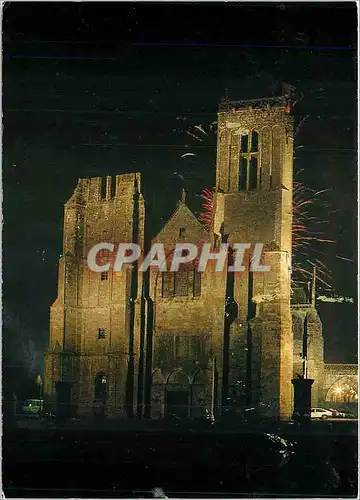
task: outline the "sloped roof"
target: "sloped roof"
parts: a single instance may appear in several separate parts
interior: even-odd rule
[[[171,237],[177,238],[179,228],[184,227],[189,237],[198,237],[206,240],[210,240],[210,235],[202,224],[188,206],[184,202],[180,202],[176,209],[159,232],[153,239],[152,241],[159,241],[167,239]]]

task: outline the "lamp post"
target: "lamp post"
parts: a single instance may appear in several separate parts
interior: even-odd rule
[[[294,388],[294,404],[293,419],[299,422],[311,422],[311,391],[314,379],[308,379],[308,363],[309,359],[307,355],[308,342],[307,329],[306,327],[304,334],[303,352],[300,355],[303,361],[302,368],[302,375],[297,375],[291,382]]]
[[[217,364],[216,357],[212,350],[212,348],[210,354],[210,359],[212,359],[212,387],[211,408],[211,412],[212,418],[215,418],[215,416],[218,413],[217,408],[218,403],[217,398]]]
[[[38,386],[39,394],[40,406],[40,410],[42,410],[42,378],[40,374],[38,374],[36,379],[36,383]]]
[[[307,378],[308,362],[307,356],[304,356],[303,359],[303,376],[306,380]]]

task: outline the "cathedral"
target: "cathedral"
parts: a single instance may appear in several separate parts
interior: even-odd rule
[[[100,410],[109,417],[160,419],[170,414],[187,417],[199,415],[206,409],[216,416],[222,415],[230,400],[239,405],[261,408],[267,416],[290,418],[293,410],[293,389],[291,381],[297,373],[315,379],[312,392],[313,406],[323,402],[324,369],[322,325],[315,307],[315,276],[309,290],[291,289],[292,244],[293,120],[286,97],[247,101],[224,101],[220,106],[218,116],[216,183],[213,192],[211,220],[207,226],[198,219],[187,205],[184,191],[173,214],[152,241],[144,241],[146,215],[140,173],[120,174],[115,177],[80,179],[64,210],[63,249],[59,264],[57,297],[50,310],[50,339],[45,354],[45,398],[54,402],[59,385],[67,388],[67,398],[82,416],[91,415]],[[171,272],[150,267],[147,272],[140,272],[136,263],[119,272],[112,271],[96,272],[89,269],[87,258],[90,249],[100,242],[118,243],[135,243],[145,250],[155,243],[163,243],[167,257],[171,255],[177,243],[209,244],[215,253],[223,242],[230,246],[236,243],[263,244],[262,263],[271,267],[271,272],[256,273],[252,270],[250,252],[245,254],[243,272],[217,272],[214,266],[208,266],[204,272],[198,272],[196,261]]]

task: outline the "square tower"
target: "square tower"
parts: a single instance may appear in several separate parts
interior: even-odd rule
[[[106,262],[112,262],[119,243],[136,243],[143,249],[144,227],[144,202],[140,187],[140,174],[134,173],[102,178],[80,179],[76,188],[64,208],[63,253],[59,261],[58,295],[50,310],[50,341],[45,357],[45,395],[50,400],[55,397],[56,382],[65,382],[72,385],[71,403],[78,408],[80,414],[90,414],[100,407],[109,414],[122,414],[135,404],[137,363],[139,358],[140,340],[140,316],[139,311],[142,286],[142,275],[129,268],[118,273],[113,272],[113,265],[107,272],[95,272],[89,268],[87,258],[90,250],[99,243],[109,243],[114,245],[114,255],[97,255]]]
[[[273,416],[289,417],[291,413],[292,397],[292,335],[290,303],[292,227],[293,139],[293,119],[289,113],[290,107],[285,97],[222,103],[218,116],[218,135],[216,181],[214,204],[213,230],[215,234],[226,235],[228,244],[241,243],[250,243],[252,248],[257,243],[263,243],[262,264],[271,267],[269,272],[257,272],[252,270],[251,261],[252,249],[245,255],[245,272],[235,272],[233,296],[237,305],[238,315],[231,325],[228,350],[229,384],[233,386],[240,381],[245,383],[251,403],[258,404]]]

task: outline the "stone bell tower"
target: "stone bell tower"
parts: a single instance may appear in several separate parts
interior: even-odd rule
[[[292,358],[293,348],[290,301],[292,229],[293,138],[293,120],[289,112],[290,107],[285,97],[249,101],[223,102],[218,113],[218,135],[216,181],[214,204],[213,232],[230,243],[250,243],[251,247],[245,254],[243,271],[234,273],[232,296],[236,304],[237,316],[232,322],[223,352],[224,366],[228,366],[228,384],[230,388],[240,384],[246,388],[247,404],[258,405],[270,416],[290,417],[292,409],[292,390],[291,381],[293,374]],[[261,265],[270,266],[270,272],[257,272],[252,268],[251,261],[252,249],[256,243],[263,243]]]

